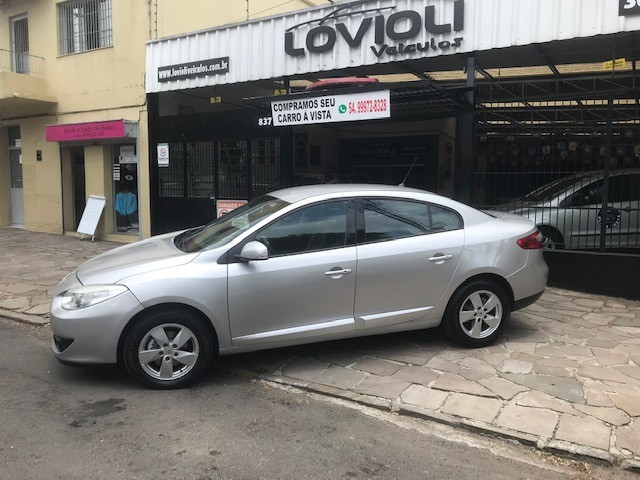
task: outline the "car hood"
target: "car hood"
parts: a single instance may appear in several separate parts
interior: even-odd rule
[[[174,232],[113,249],[90,260],[80,266],[77,271],[78,280],[83,284],[107,284],[116,283],[123,278],[138,274],[185,264],[193,260],[198,254],[183,252],[176,247],[173,240],[179,232]]]

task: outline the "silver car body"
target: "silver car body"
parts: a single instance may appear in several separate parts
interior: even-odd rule
[[[85,263],[59,285],[51,306],[51,328],[55,336],[76,339],[62,352],[54,345],[54,353],[60,360],[73,363],[115,363],[118,359],[118,346],[125,328],[141,311],[167,304],[188,305],[208,318],[215,330],[221,355],[306,343],[439,326],[451,295],[470,278],[480,275],[493,275],[507,282],[514,305],[540,295],[546,285],[547,269],[540,250],[524,250],[515,243],[517,239],[536,231],[535,224],[523,217],[502,213],[487,214],[450,199],[415,189],[375,185],[320,185],[286,189],[270,194],[291,204],[258,223],[226,245],[194,253],[185,253],[176,247],[173,240],[179,232],[163,235],[112,250]],[[459,213],[464,223],[462,229],[388,241],[272,258],[264,261],[230,263],[218,262],[222,257],[264,226],[302,206],[330,199],[349,199],[358,197],[411,199],[447,207]],[[77,310],[66,310],[61,307],[61,293],[79,284],[119,284],[127,287],[127,292],[99,304]]]
[[[546,235],[555,235],[555,243],[560,242],[563,247],[573,249],[596,248],[600,246],[601,222],[605,221],[605,245],[611,247],[640,247],[640,169],[625,169],[610,172],[610,181],[609,200],[605,209],[602,200],[603,181],[604,177],[603,172],[589,172],[572,175],[549,183],[532,192],[525,197],[501,206],[499,209],[523,216],[535,222]]]

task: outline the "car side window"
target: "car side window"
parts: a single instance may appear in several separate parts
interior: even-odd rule
[[[365,199],[363,203],[364,217],[365,243],[384,241],[423,235],[462,228],[462,221],[458,214],[453,211],[443,207],[419,202],[393,199]]]
[[[578,190],[565,199],[560,205],[560,207],[578,207],[602,203],[603,184],[603,180],[598,180],[598,181],[588,184]]]
[[[270,256],[282,256],[342,247],[346,245],[348,208],[347,201],[338,201],[326,202],[302,208],[291,213],[273,223],[258,233],[256,240],[261,242],[267,246]]]
[[[634,174],[626,174],[622,175],[612,176],[610,186],[609,201],[613,203],[616,202],[625,202],[637,200],[640,200],[640,175]]]

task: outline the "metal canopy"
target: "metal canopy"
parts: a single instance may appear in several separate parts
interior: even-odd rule
[[[391,121],[423,120],[452,117],[466,111],[472,111],[473,107],[466,98],[466,93],[471,91],[472,87],[460,87],[444,88],[429,81],[412,81],[414,82],[382,83],[372,86],[359,86],[306,91],[286,95],[244,98],[245,103],[258,108],[271,109],[271,102],[290,99],[294,100],[331,95],[351,94],[355,93],[380,90],[390,90],[391,106]]]

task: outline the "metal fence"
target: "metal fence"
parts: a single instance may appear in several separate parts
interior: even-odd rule
[[[37,76],[44,76],[45,72],[45,62],[44,58],[24,53],[17,52],[10,50],[0,49],[0,71],[12,72]]]
[[[598,76],[578,77],[564,79],[516,80],[486,82],[478,88],[477,125],[472,193],[472,203],[481,208],[505,211],[522,215],[535,221],[547,238],[547,245],[552,248],[583,249],[604,251],[619,250],[640,253],[640,103],[637,76],[624,74],[615,78]]]

